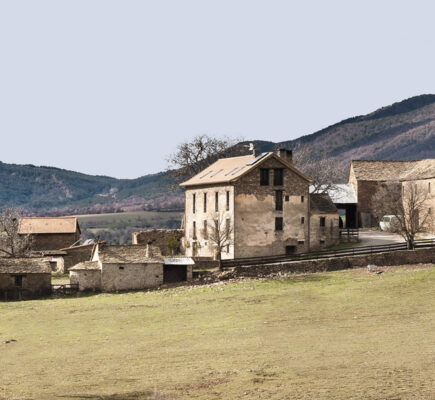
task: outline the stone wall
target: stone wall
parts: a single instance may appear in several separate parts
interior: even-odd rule
[[[118,264],[104,263],[102,267],[101,284],[101,288],[103,292],[108,292],[126,290],[134,290],[155,287],[163,284],[163,263],[147,264]]]
[[[332,214],[323,214],[317,213],[310,216],[310,250],[322,249],[331,246],[339,244],[340,240],[339,225],[339,217],[338,213]],[[320,226],[320,218],[325,217],[325,226]]]
[[[166,256],[183,253],[183,248],[182,243],[184,235],[184,230],[180,229],[153,229],[139,232],[134,232],[132,235],[132,243],[134,246],[136,244],[145,245],[150,243],[154,246],[156,246],[160,249],[162,256]],[[171,242],[174,242],[175,248],[170,247]]]
[[[0,274],[0,300],[27,299],[37,298],[51,294],[51,273],[32,273],[24,274],[18,273],[16,274]],[[15,275],[22,275],[22,288],[16,288],[14,278]]]
[[[70,284],[79,284],[79,291],[101,291],[101,270],[78,270],[76,271],[70,271]]]
[[[63,234],[31,234],[31,244],[32,250],[38,251],[45,250],[57,250],[62,249],[68,247],[72,245],[80,239],[80,233],[76,232],[77,233]]]
[[[236,258],[285,254],[287,245],[293,247],[295,253],[308,251],[309,245],[309,186],[307,181],[277,160],[272,158],[268,160],[238,180],[235,184],[234,202],[235,216],[234,226],[235,236],[235,247],[234,254]],[[284,168],[284,186],[273,186],[275,168]],[[275,191],[280,189],[283,193],[283,211],[276,210],[275,203]],[[264,168],[269,169],[269,185],[265,186],[260,185],[260,170]],[[283,231],[275,231],[275,217],[283,217]]]
[[[387,266],[426,263],[435,263],[435,248],[426,248],[428,249],[406,250],[368,255],[344,257],[306,261],[301,261],[287,262],[247,267],[235,267],[235,274],[239,276],[255,276],[280,272],[320,272],[340,270],[362,267],[372,264],[380,266]]]
[[[79,263],[86,261],[90,261],[93,248],[95,244],[91,244],[87,245],[83,245],[61,249],[68,254],[64,257],[64,271],[68,273],[68,269]]]

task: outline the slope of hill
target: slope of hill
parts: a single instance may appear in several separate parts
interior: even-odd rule
[[[135,179],[119,179],[103,176],[92,176],[51,167],[38,167],[31,165],[4,164],[0,162],[0,208],[6,205],[20,206],[34,212],[48,212],[54,214],[107,212],[146,209],[178,209],[182,207],[181,191],[173,189],[173,182],[167,173],[148,175]],[[276,143],[256,140],[255,144],[263,151],[270,151],[280,147],[294,148],[300,145],[307,145],[314,154],[321,158],[329,158],[344,170],[351,159],[390,159],[405,160],[435,157],[435,95],[420,95],[382,108],[366,115],[350,118],[309,135],[293,140]]]

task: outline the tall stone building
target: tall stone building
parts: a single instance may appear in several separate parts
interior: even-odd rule
[[[211,239],[214,227],[222,226],[230,232],[231,242],[223,249],[222,259],[288,254],[305,252],[312,248],[310,244],[310,197],[309,190],[310,178],[293,166],[291,150],[280,149],[276,154],[271,152],[267,153],[220,159],[198,174],[182,184],[185,189],[185,243],[186,255],[208,258],[214,258],[216,254],[216,244]],[[338,227],[338,213],[335,220]],[[323,245],[319,241],[315,247]]]

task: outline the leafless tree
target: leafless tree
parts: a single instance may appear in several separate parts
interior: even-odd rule
[[[168,170],[170,174],[176,181],[180,181],[184,179],[188,179],[201,171],[217,159],[219,158],[228,157],[228,150],[237,143],[240,139],[232,139],[227,137],[217,138],[205,134],[194,137],[191,141],[186,141],[178,145],[175,152],[167,157]]]
[[[222,262],[222,253],[225,248],[228,252],[230,246],[233,245],[233,227],[229,218],[225,218],[222,214],[219,214],[214,221],[208,222],[202,233],[204,238],[208,239],[214,247],[215,251],[215,257],[219,264],[219,268],[222,272],[223,269]]]
[[[429,194],[425,189],[413,182],[407,182],[403,184],[399,183],[384,184],[380,186],[372,198],[372,207],[378,220],[385,215],[391,215],[395,217],[390,226],[390,231],[400,234],[406,241],[409,249],[414,249],[414,241],[417,233],[429,230],[432,223],[432,216],[429,208],[427,204]]]
[[[345,182],[346,178],[346,174],[343,165],[312,151],[308,145],[298,145],[293,150],[293,161],[296,167],[313,179],[312,186],[312,192],[321,194],[326,193],[330,190],[338,190],[337,183]]]
[[[31,235],[19,235],[19,222],[22,215],[21,209],[5,207],[0,214],[0,254],[2,254],[11,257],[28,257],[31,249]]]

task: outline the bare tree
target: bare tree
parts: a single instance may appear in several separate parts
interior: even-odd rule
[[[222,272],[223,269],[222,262],[222,253],[226,249],[228,253],[228,251],[230,246],[233,245],[233,227],[230,218],[226,218],[220,213],[215,220],[211,222],[208,222],[202,233],[204,238],[208,239],[214,247],[215,251],[215,257],[219,264],[219,268]]]
[[[417,233],[429,230],[432,223],[432,216],[427,203],[429,196],[428,191],[413,182],[407,182],[403,184],[399,183],[384,184],[380,186],[372,198],[372,206],[378,220],[385,215],[391,215],[395,217],[390,226],[390,231],[400,234],[406,241],[409,249],[414,249],[414,241]]]
[[[342,164],[335,162],[329,158],[325,158],[320,154],[313,152],[309,146],[305,145],[298,145],[293,150],[293,161],[296,167],[313,179],[312,186],[312,192],[321,194],[326,193],[330,190],[338,190],[337,183],[345,182],[346,178],[346,174]]]
[[[183,142],[177,146],[177,151],[167,157],[168,170],[170,171],[170,175],[177,181],[188,179],[201,171],[217,159],[228,156],[228,150],[237,143],[240,139],[232,139],[227,137],[219,138],[212,137],[204,134],[195,137],[190,141]]]
[[[0,215],[0,253],[10,257],[25,257],[29,255],[31,248],[31,237],[29,234],[23,235],[19,235],[19,223],[22,213],[20,209],[7,207],[3,209]]]

